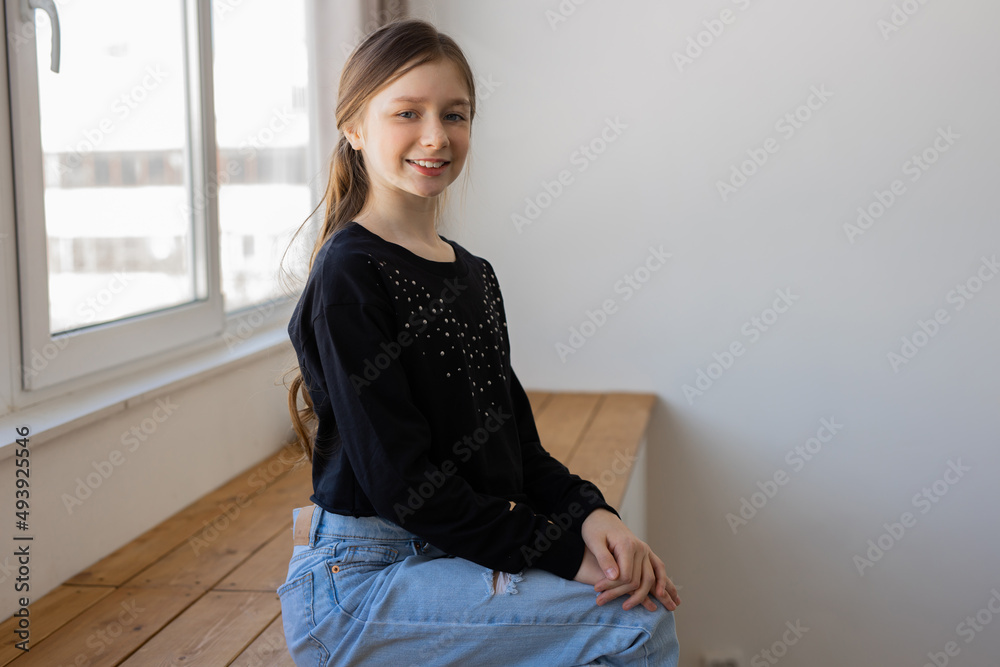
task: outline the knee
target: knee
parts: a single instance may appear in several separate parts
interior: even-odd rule
[[[679,643],[676,631],[674,613],[658,605],[657,611],[653,613],[654,617],[648,627],[650,635],[647,645],[649,654],[657,656],[656,664],[669,665],[677,665],[679,658]]]

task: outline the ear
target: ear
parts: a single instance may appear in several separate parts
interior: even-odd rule
[[[359,129],[353,126],[345,126],[344,132],[345,136],[354,150],[362,150],[364,143],[364,139]]]

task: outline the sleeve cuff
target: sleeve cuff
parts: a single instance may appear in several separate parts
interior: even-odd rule
[[[532,544],[521,547],[527,567],[536,567],[553,573],[565,579],[573,580],[581,566],[586,546],[579,532],[566,529],[550,522],[545,531],[536,531],[535,538]]]
[[[581,486],[563,506],[557,515],[569,519],[569,526],[571,530],[580,533],[582,529],[582,524],[595,509],[606,509],[621,518],[619,512],[607,502],[597,487],[590,482],[585,481]]]

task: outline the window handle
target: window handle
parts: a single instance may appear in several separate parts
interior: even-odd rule
[[[21,10],[22,20],[26,22],[34,22],[34,9],[40,9],[46,12],[49,18],[52,28],[51,61],[51,71],[59,73],[61,34],[58,13],[56,6],[53,0],[21,0]]]

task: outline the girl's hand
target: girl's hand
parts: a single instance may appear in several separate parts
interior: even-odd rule
[[[594,585],[596,591],[599,585],[603,584],[614,586],[614,582],[608,579],[601,569],[596,557],[588,547],[585,551],[583,560],[574,581]],[[599,594],[597,602],[599,605],[624,593],[630,592],[631,588],[629,591],[623,590],[617,593],[613,590],[605,593],[603,600]],[[655,611],[656,607],[654,602],[647,597],[642,602],[643,606],[651,611]],[[623,606],[624,609],[628,608]]]
[[[589,579],[593,579],[593,563],[587,560],[589,555],[596,563],[604,578],[593,585],[599,594],[597,603],[601,605],[624,594],[632,594],[623,604],[623,609],[629,609],[640,603],[650,610],[655,610],[655,604],[647,596],[651,593],[669,610],[673,611],[681,602],[675,586],[666,574],[666,569],[662,560],[654,554],[647,544],[635,536],[616,515],[604,509],[596,509],[586,518],[581,528],[581,533],[588,548],[578,576],[582,573]]]

